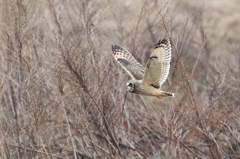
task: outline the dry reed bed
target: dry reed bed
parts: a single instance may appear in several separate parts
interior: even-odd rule
[[[226,8],[213,2],[195,3],[188,1],[134,1],[130,2],[104,1],[50,1],[10,0],[1,2],[1,21],[0,25],[1,39],[1,67],[0,85],[1,99],[0,158],[128,158],[240,158],[239,137],[239,111],[239,86],[240,63],[239,54],[240,49],[238,33],[240,33],[237,9],[233,1],[221,2]],[[129,78],[114,60],[111,54],[111,44],[118,44],[127,48],[144,66],[152,49],[159,39],[167,37],[171,40],[173,56],[169,78],[162,88],[176,93],[176,97],[161,99],[140,96],[126,92],[125,83]]]

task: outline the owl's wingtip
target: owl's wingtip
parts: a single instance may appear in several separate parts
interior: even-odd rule
[[[161,47],[169,46],[170,44],[170,40],[166,38],[162,39],[160,39],[158,43],[155,48],[155,49]]]
[[[170,40],[167,38],[163,38],[165,39],[160,39],[157,44],[156,48],[163,47],[167,45],[170,45]]]
[[[119,50],[123,49],[118,45],[112,45],[112,50],[115,55],[115,51],[119,49]]]
[[[116,45],[112,45],[112,51],[115,56],[116,52],[116,50],[120,47]]]
[[[116,47],[116,45],[112,45],[112,50],[114,51]]]

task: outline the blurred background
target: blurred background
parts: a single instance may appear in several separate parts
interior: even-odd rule
[[[240,62],[240,14],[239,10],[240,4],[238,0],[202,0],[198,1],[184,0],[134,0],[130,1],[124,0],[27,0],[2,0],[0,4],[0,96],[0,158],[55,158],[82,158],[86,159],[139,158],[149,159],[176,158],[182,159],[189,158],[228,158],[235,159],[240,158]],[[111,46],[116,44],[122,46],[131,52],[136,59],[144,66],[158,41],[166,37],[170,39],[172,47],[171,70],[167,81],[162,85],[162,90],[176,93],[174,98],[169,97],[161,99],[154,97],[148,97],[127,93],[125,85],[130,78],[115,60],[112,54]]]

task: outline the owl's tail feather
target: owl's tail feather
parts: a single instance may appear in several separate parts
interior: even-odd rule
[[[166,92],[164,93],[168,96],[170,96],[174,97],[174,93]]]
[[[165,93],[159,96],[156,97],[160,99],[164,97],[170,96],[174,97],[174,93],[167,92],[163,92]]]

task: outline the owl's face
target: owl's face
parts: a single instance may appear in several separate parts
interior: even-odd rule
[[[128,83],[127,81],[126,87],[127,91],[132,92],[134,90],[135,84],[133,82],[129,81]]]

